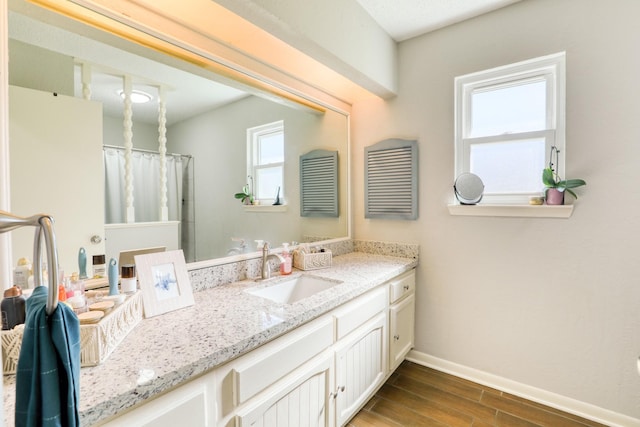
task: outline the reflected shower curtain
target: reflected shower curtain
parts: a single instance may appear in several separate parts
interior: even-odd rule
[[[132,163],[133,189],[135,216],[135,222],[151,222],[160,220],[160,154],[133,150],[131,158]],[[105,147],[104,152],[105,178],[105,220],[107,224],[126,222],[125,160],[123,149]],[[167,169],[167,201],[169,220],[181,220],[182,209],[183,173],[183,161],[181,156],[166,155]]]
[[[187,156],[173,155],[168,154],[166,158],[167,168],[167,196],[168,220],[181,220],[181,245],[188,262],[195,260],[195,234],[193,218],[189,218],[189,213],[194,210],[189,208],[193,203],[193,159]],[[132,153],[132,168],[135,218],[135,222],[151,222],[160,220],[160,153],[147,152],[134,149]],[[104,147],[105,187],[105,220],[107,224],[126,222],[125,162],[124,153],[124,148]],[[186,198],[187,204],[183,210],[183,202]]]

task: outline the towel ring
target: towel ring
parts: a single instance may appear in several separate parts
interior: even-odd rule
[[[42,239],[44,238],[47,251],[47,260],[49,268],[48,283],[49,283],[46,310],[47,315],[51,315],[56,310],[58,303],[58,288],[57,284],[58,268],[58,262],[55,237],[53,226],[53,220],[51,216],[44,214],[39,214],[26,218],[22,218],[0,210],[0,233],[7,232],[25,226],[35,226],[36,228],[34,239],[34,286],[41,286],[43,281],[41,253],[42,245]]]

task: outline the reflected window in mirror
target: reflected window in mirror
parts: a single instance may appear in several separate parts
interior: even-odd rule
[[[247,158],[249,180],[250,190],[259,204],[272,204],[276,198],[282,199],[284,194],[283,182],[284,160],[284,121],[279,121],[247,129],[248,160]]]

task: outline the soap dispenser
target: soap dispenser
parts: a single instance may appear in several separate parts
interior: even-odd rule
[[[283,260],[280,265],[280,275],[287,275],[291,274],[292,270],[292,259],[291,255],[289,251],[289,243],[283,243],[283,249],[282,256]]]

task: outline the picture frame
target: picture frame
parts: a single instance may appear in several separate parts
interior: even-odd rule
[[[139,283],[143,298],[144,316],[148,318],[193,305],[194,301],[192,289],[188,275],[183,250],[178,250],[138,255],[134,256]]]

